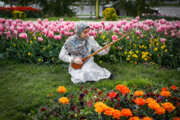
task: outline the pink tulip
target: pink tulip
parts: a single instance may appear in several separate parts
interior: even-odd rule
[[[114,32],[118,33],[120,31],[118,30],[120,29],[116,28],[115,27]]]
[[[144,37],[142,33],[140,36],[142,39]]]
[[[160,38],[160,40],[162,43],[166,41],[166,39],[164,38]]]
[[[19,36],[21,38],[27,39],[27,34],[25,33],[20,33]]]
[[[43,41],[43,38],[42,37],[38,37],[38,41],[41,42]]]
[[[118,37],[119,36],[113,35],[112,38],[112,40],[116,40]]]
[[[131,37],[127,36],[127,40],[131,39],[129,38]]]
[[[99,31],[100,36],[102,33],[102,31]]]
[[[54,36],[54,32],[53,31],[49,31],[48,33],[48,37],[51,38],[55,37]]]
[[[63,37],[60,35],[56,35],[55,34],[54,39],[59,40]]]

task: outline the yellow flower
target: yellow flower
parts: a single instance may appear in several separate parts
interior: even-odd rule
[[[33,43],[33,41],[30,41],[30,43]]]
[[[158,44],[160,43],[156,43],[156,46],[160,45]]]
[[[138,35],[137,39],[141,38],[139,37]]]
[[[149,47],[151,47],[151,44],[149,44]]]
[[[134,38],[134,35],[131,37]]]
[[[134,59],[135,58],[138,58],[137,54],[133,54]]]
[[[136,64],[137,64],[137,61],[133,62]]]
[[[32,55],[31,54],[31,52],[28,52],[28,56]]]
[[[136,53],[139,53],[138,49],[137,51],[136,49]]]
[[[51,46],[48,45],[47,47],[49,48]]]
[[[156,51],[159,49],[156,47],[153,49]]]
[[[46,48],[43,48],[44,51]]]
[[[36,38],[37,37],[32,38],[35,40]]]
[[[37,60],[40,62],[43,60],[40,58]]]
[[[68,104],[69,103],[69,99],[66,97],[62,97],[59,99],[59,103],[66,104]]]
[[[169,50],[165,49],[165,53],[166,52]]]
[[[145,58],[144,57],[144,61],[147,61],[149,59]]]
[[[130,58],[129,57],[126,58],[129,62]]]
[[[16,47],[16,44],[14,42],[14,47]]]
[[[132,54],[134,53],[131,51],[129,51],[130,56]]]
[[[129,44],[132,44],[132,42],[129,42]]]
[[[52,61],[56,58],[52,57]]]
[[[143,60],[146,56],[144,53],[142,56],[142,58]]]
[[[103,41],[104,40],[106,36],[104,35],[105,36],[102,36]]]
[[[126,56],[127,52],[127,51],[125,51],[124,53]]]

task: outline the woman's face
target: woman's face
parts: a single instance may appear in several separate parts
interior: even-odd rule
[[[90,29],[89,28],[85,28],[81,33],[81,38],[86,39],[87,39],[89,35],[89,31]]]

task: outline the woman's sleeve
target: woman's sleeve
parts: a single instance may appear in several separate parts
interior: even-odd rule
[[[71,57],[67,51],[64,46],[61,48],[61,50],[59,55],[59,59],[63,60],[65,62],[71,62],[73,57]]]
[[[102,48],[94,39],[93,37],[90,37],[91,46],[93,51],[95,52],[100,49]],[[97,53],[99,55],[104,55],[108,53],[106,52],[104,48],[101,52]]]

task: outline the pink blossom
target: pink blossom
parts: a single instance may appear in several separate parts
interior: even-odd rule
[[[173,37],[176,35],[173,31],[170,36]]]
[[[55,34],[54,39],[58,40],[57,39],[59,40],[63,37],[60,35],[56,35]]]
[[[25,33],[20,33],[19,36],[21,38],[27,39],[27,34]]]
[[[102,33],[102,31],[99,31],[100,36]]]
[[[42,37],[38,37],[38,41],[41,42],[43,41],[43,38]]]
[[[135,18],[138,20],[140,20],[140,17],[138,16]]]
[[[51,38],[55,37],[54,36],[54,32],[53,31],[49,31],[48,33],[48,37]]]
[[[119,35],[122,35],[122,32],[119,32]]]
[[[117,33],[120,31],[118,30],[120,29],[116,28],[113,30]]]
[[[70,33],[65,31],[64,34],[65,36],[69,36]]]
[[[140,36],[142,39],[144,37],[142,33]]]
[[[141,34],[141,31],[137,30],[134,32],[138,35]]]
[[[116,40],[118,37],[119,36],[113,35],[112,38],[112,40]]]
[[[166,41],[166,39],[164,38],[160,38],[160,40],[162,43]]]
[[[129,40],[130,38],[128,35],[126,39]]]

